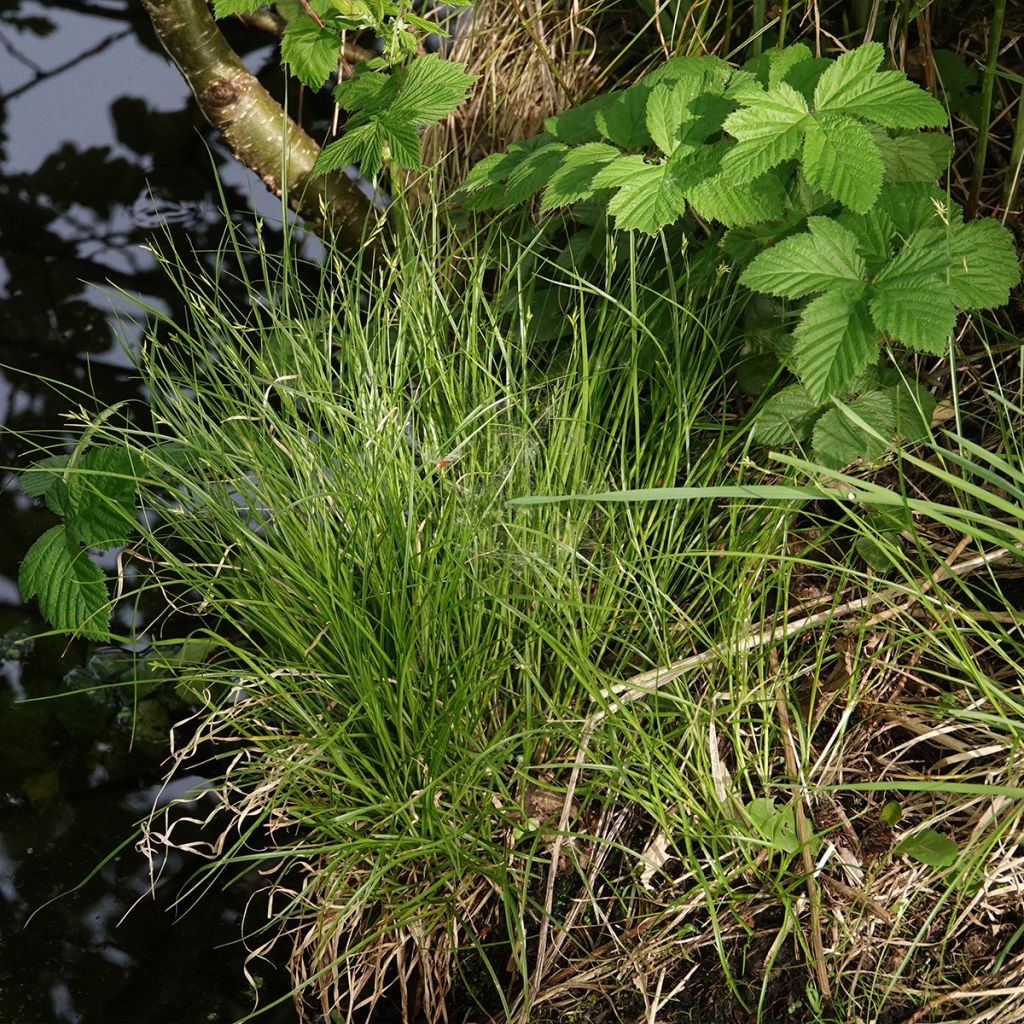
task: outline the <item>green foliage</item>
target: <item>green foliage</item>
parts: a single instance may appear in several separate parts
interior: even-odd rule
[[[959,857],[959,847],[947,836],[929,827],[920,832],[906,836],[894,849],[894,853],[903,854],[929,866],[939,868],[951,866]]]
[[[402,166],[416,170],[421,167],[418,129],[442,120],[461,103],[475,77],[465,73],[461,65],[433,54],[418,58],[391,72],[360,66],[357,77],[341,83],[334,91],[335,102],[350,113],[344,137],[324,147],[316,161],[313,173],[323,173],[355,162],[368,177],[375,175],[385,159],[393,159]]]
[[[877,378],[885,347],[895,344],[926,354],[944,353],[959,312],[1002,306],[1020,275],[1011,234],[992,219],[964,224],[962,211],[935,184],[953,150],[948,136],[921,132],[947,123],[943,106],[896,70],[878,70],[885,53],[879,43],[868,43],[833,60],[817,59],[801,44],[765,53],[738,71],[716,58],[675,58],[633,86],[549,119],[545,132],[473,167],[458,195],[467,208],[511,208],[539,192],[541,212],[589,200],[601,203],[618,229],[655,233],[679,221],[693,229],[694,216],[723,225],[722,248],[741,269],[740,281],[754,291],[801,303],[795,324],[780,325],[773,347],[778,366],[797,375],[799,387],[785,387],[766,404],[754,436],[767,445],[809,441],[827,465],[839,467],[856,458],[875,460],[894,437],[919,438],[927,429],[931,397]],[[832,395],[852,400],[845,412],[828,405]],[[865,389],[860,379],[875,373],[876,384]]]
[[[409,170],[422,167],[419,130],[443,119],[462,102],[475,77],[465,73],[463,65],[432,55],[419,56],[421,38],[427,34],[446,35],[442,27],[417,15],[407,0],[296,0],[280,0],[275,6],[286,23],[281,42],[281,60],[295,77],[312,90],[319,90],[335,71],[347,70],[352,77],[342,80],[333,93],[338,106],[350,113],[342,137],[323,147],[312,172],[318,175],[356,163],[364,175],[374,177],[386,160]],[[340,55],[343,32],[367,30],[384,43],[382,56],[349,68]],[[214,9],[217,18],[256,11],[261,5],[253,0],[215,0]]]
[[[141,467],[138,457],[124,447],[105,446],[89,448],[83,454],[52,456],[40,460],[23,473],[21,481],[26,495],[43,498],[48,508],[62,517],[64,522],[47,530],[28,550],[19,572],[19,587],[24,600],[37,597],[43,614],[57,630],[100,640],[110,639],[110,600],[104,573],[90,557],[89,550],[121,548],[138,529],[136,517],[138,480]]]

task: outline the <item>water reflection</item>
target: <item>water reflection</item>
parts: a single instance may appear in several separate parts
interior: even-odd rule
[[[247,210],[256,202],[271,222],[280,207],[233,159],[195,110],[182,79],[159,50],[140,5],[124,0],[3,1],[0,5],[0,423],[0,467],[23,465],[37,431],[54,432],[64,412],[81,404],[90,409],[141,396],[123,347],[139,337],[120,317],[130,306],[112,287],[140,296],[153,307],[174,311],[176,299],[145,246],[158,225],[183,249],[213,250],[223,231],[211,170],[217,165],[230,209]],[[161,794],[159,781],[172,709],[148,699],[144,729],[139,728],[138,707],[117,685],[124,655],[50,637],[31,645],[19,642],[45,628],[20,602],[15,582],[20,558],[54,518],[21,494],[8,475],[0,490],[0,764],[0,1022],[227,1022],[248,1013],[254,1000],[241,972],[244,953],[238,943],[243,908],[256,882],[249,879],[222,899],[207,898],[183,917],[168,908],[194,864],[179,855],[168,860],[152,898],[148,863],[128,844],[81,888],[32,913],[86,878],[126,838],[155,802],[194,790],[198,800],[206,783],[196,776]],[[243,31],[232,41],[254,69],[274,64],[264,38]],[[292,1021],[293,1012],[284,1007],[267,1020]]]

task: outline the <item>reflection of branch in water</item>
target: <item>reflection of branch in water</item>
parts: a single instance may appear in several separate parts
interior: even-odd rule
[[[126,28],[110,35],[91,48],[79,54],[58,66],[48,70],[38,70],[32,79],[18,87],[5,94],[0,94],[0,103],[5,103],[23,94],[43,81],[56,76],[85,60],[99,54],[116,42],[134,33],[134,28]]]
[[[10,56],[24,66],[28,67],[38,75],[46,73],[43,68],[30,58],[24,55],[7,37],[4,33],[0,32],[0,43]]]

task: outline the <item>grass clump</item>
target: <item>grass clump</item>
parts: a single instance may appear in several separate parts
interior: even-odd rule
[[[659,247],[610,249],[603,280],[578,278],[500,233],[462,243],[441,242],[426,219],[364,263],[331,255],[319,267],[249,249],[234,230],[210,271],[163,259],[189,311],[175,323],[157,312],[139,363],[149,408],[133,419],[108,410],[89,426],[85,447],[130,452],[146,517],[129,553],[142,568],[136,619],[142,639],[200,709],[175,735],[176,769],[219,776],[209,868],[196,876],[190,897],[256,865],[268,875],[274,923],[291,938],[291,968],[301,1008],[348,1020],[393,1006],[405,1019],[573,1020],[583,996],[597,992],[626,1019],[689,1020],[734,1013],[751,1020],[953,1019],[1017,1020],[1022,962],[1019,746],[1021,640],[1011,577],[1021,538],[1011,512],[1021,493],[1017,426],[1021,405],[1005,355],[985,423],[909,454],[824,479],[903,506],[896,520],[859,513],[819,485],[771,502],[736,485],[764,483],[726,377],[743,311],[730,271]],[[680,484],[705,489],[702,500],[509,503],[520,496],[645,492]],[[197,848],[181,802],[147,823],[144,849]],[[774,480],[793,485],[820,471],[791,457]],[[258,952],[273,943],[274,931],[250,937]],[[566,329],[552,330],[552,292]]]
[[[600,287],[577,281],[567,300],[574,328],[566,340],[539,345],[531,339],[531,294],[542,267],[528,250],[457,251],[443,260],[436,244],[410,242],[373,266],[337,258],[318,270],[260,253],[260,282],[244,270],[192,273],[172,259],[165,263],[191,310],[187,323],[164,323],[141,355],[140,370],[150,397],[153,430],[101,422],[92,440],[133,446],[148,468],[141,496],[152,523],[135,549],[168,604],[148,632],[207,708],[178,753],[184,764],[198,753],[222,759],[225,826],[215,866],[263,861],[279,881],[280,917],[296,935],[295,980],[316,979],[324,1010],[373,1004],[390,984],[435,1018],[456,969],[455,950],[474,945],[490,977],[490,998],[527,999],[555,837],[587,832],[590,864],[615,856],[600,777],[564,796],[582,718],[604,689],[626,676],[671,660],[681,641],[677,602],[707,583],[711,540],[734,513],[697,507],[628,509],[512,508],[506,499],[528,492],[652,486],[684,474],[697,481],[715,479],[726,443],[721,333],[740,309],[714,267],[693,266],[666,296],[644,282],[669,273],[662,256],[637,257]],[[247,309],[229,296],[238,276],[251,292]],[[150,843],[174,842],[174,828],[152,827]],[[250,842],[262,827],[274,841],[262,852]],[[201,663],[186,665],[184,650],[201,651]],[[592,831],[606,829],[599,858]],[[234,238],[240,268],[251,258]]]

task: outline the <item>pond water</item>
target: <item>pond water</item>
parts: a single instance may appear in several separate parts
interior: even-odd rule
[[[49,513],[24,497],[5,468],[0,503],[0,1012],[4,1024],[234,1021],[251,1012],[255,996],[243,974],[242,923],[258,880],[249,879],[186,910],[172,904],[198,863],[172,856],[151,895],[149,866],[128,839],[158,797],[172,711],[157,698],[139,705],[123,684],[131,675],[126,654],[51,637],[24,642],[46,628],[40,618],[21,604],[16,583],[19,562],[32,541],[54,522]],[[0,5],[0,423],[0,467],[23,466],[34,431],[54,432],[65,412],[95,393],[99,406],[139,396],[122,344],[137,330],[118,320],[132,305],[116,288],[167,309],[175,299],[144,246],[158,225],[165,225],[178,244],[213,249],[222,231],[213,170],[216,166],[231,209],[279,215],[279,205],[233,159],[198,114],[181,78],[159,49],[140,5],[126,0],[71,0],[43,3],[8,0]],[[243,32],[232,39],[251,67],[275,76],[271,47],[263,37]],[[288,991],[284,974],[269,964],[253,969],[263,1005]],[[270,1022],[295,1020],[287,1000],[259,1019]],[[183,782],[202,790],[202,778]]]

